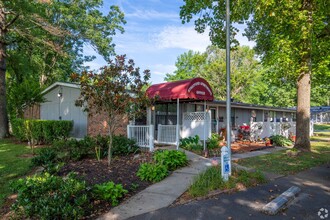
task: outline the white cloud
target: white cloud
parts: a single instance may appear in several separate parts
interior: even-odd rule
[[[179,15],[177,13],[173,13],[161,12],[154,10],[147,10],[135,9],[134,12],[126,14],[126,17],[133,18],[143,19],[147,20],[162,19],[170,19],[175,20],[179,19]]]
[[[154,36],[154,40],[159,49],[173,48],[188,49],[190,50],[204,52],[207,46],[211,44],[210,39],[209,41],[208,31],[206,31],[202,34],[200,34],[195,31],[193,26],[187,27],[167,26],[158,34]]]
[[[164,77],[166,73],[170,73],[174,72],[175,68],[176,69],[175,65],[167,65],[161,64],[157,64],[152,66],[152,74],[163,75]]]

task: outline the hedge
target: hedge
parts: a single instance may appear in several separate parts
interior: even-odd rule
[[[69,121],[63,120],[60,121],[56,120],[34,120],[16,119],[11,120],[12,132],[15,137],[22,141],[32,140],[36,143],[51,143],[56,140],[66,138],[68,138],[71,131],[73,127],[73,121]]]

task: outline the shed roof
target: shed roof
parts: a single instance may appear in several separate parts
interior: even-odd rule
[[[71,88],[76,88],[80,89],[80,85],[75,83],[61,82],[55,82],[44,90],[43,89],[42,94],[46,94],[47,93],[53,89],[58,86],[70,87]]]
[[[213,101],[214,97],[213,96],[213,92],[208,82],[204,78],[196,78],[171,82],[162,83],[153,85],[148,88],[146,92],[149,98],[153,98],[157,97],[160,100],[173,100],[177,99],[196,100],[202,100]]]

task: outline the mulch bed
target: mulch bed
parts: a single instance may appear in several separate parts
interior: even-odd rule
[[[107,163],[107,159],[102,159],[100,162],[95,159],[85,159],[80,161],[67,163],[61,169],[57,175],[64,176],[71,172],[75,173],[79,179],[86,181],[87,185],[91,186],[105,182],[112,181],[116,184],[122,184],[123,186],[128,192],[120,201],[124,201],[151,185],[151,182],[141,181],[136,175],[136,174],[141,163],[147,162],[151,162],[152,158],[152,154],[148,152],[143,152],[137,155],[133,155],[114,157],[109,167]],[[85,219],[95,219],[100,215],[110,210],[112,207],[110,203],[99,201],[93,201],[93,209],[89,216],[85,217]],[[15,195],[8,198],[3,206],[0,210],[0,219],[9,219],[12,213],[10,213],[10,207],[15,200]]]
[[[100,162],[95,159],[85,159],[77,162],[73,162],[69,163],[62,167],[58,174],[62,176],[66,175],[71,172],[75,173],[79,179],[86,181],[87,185],[91,186],[105,182],[112,181],[116,184],[122,184],[123,186],[129,192],[120,200],[122,201],[126,200],[149,186],[153,183],[140,180],[136,175],[136,174],[141,163],[148,162],[152,161],[152,157],[151,153],[142,153],[138,155],[130,155],[126,156],[114,157],[111,162],[110,166],[108,166],[107,159],[102,159]],[[110,210],[112,207],[110,203],[98,201],[94,201],[93,206],[93,212],[85,219],[93,219],[102,214]]]

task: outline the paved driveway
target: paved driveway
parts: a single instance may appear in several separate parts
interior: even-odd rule
[[[178,219],[182,220],[203,219],[207,220],[218,219],[295,219],[299,220],[304,219],[322,219],[317,215],[321,208],[328,210],[329,214],[326,219],[330,219],[330,164],[325,166],[314,168],[295,175],[280,178],[267,184],[240,192],[232,194],[222,194],[214,198],[202,201],[193,202],[185,205],[163,208],[153,212],[133,217],[129,219],[139,219],[144,220],[153,219],[157,220],[162,219],[171,220]],[[274,216],[269,216],[264,214],[259,211],[261,207],[292,186],[297,186],[302,189],[298,196],[288,208],[282,212]],[[325,210],[321,214],[325,217]]]

